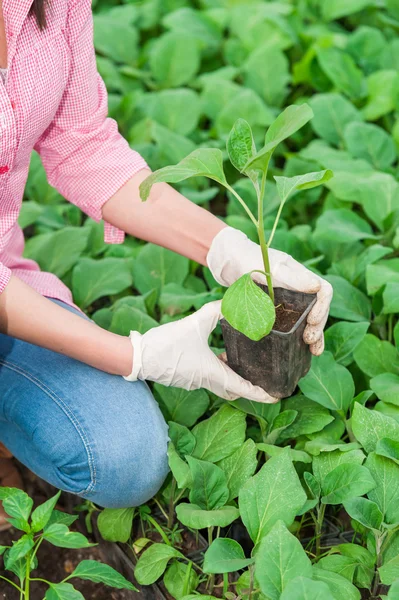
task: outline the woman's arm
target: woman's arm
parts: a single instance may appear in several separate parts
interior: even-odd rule
[[[139,185],[152,173],[147,169],[143,169],[134,175],[102,208],[102,213],[105,221],[134,236],[149,242],[160,245],[196,261],[202,265],[206,265],[206,258],[213,240],[220,231],[226,227],[225,223],[206,210],[194,204],[168,185],[163,183],[153,186],[150,197],[146,202],[142,202],[139,195]]]
[[[111,374],[126,376],[130,374],[132,369],[133,351],[129,338],[111,333],[102,329],[92,322],[84,319],[43,297],[16,277],[12,276],[4,291],[0,295],[0,331],[11,336],[68,356]]]

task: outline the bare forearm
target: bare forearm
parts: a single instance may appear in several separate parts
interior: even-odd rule
[[[102,329],[95,324],[68,311],[40,295],[16,277],[12,277],[4,292],[0,296],[0,332],[65,355],[85,363],[98,369],[112,374],[123,375],[130,374],[132,367],[132,349],[129,338],[116,335]]]
[[[147,170],[142,170],[129,180],[103,207],[103,216],[106,221],[132,235],[139,238],[167,248],[196,261],[201,264],[206,265],[206,257],[213,239],[225,225],[222,221],[204,209],[191,202],[167,184],[157,184],[152,189],[150,197],[146,202],[142,202],[139,195],[139,185],[151,172]]]

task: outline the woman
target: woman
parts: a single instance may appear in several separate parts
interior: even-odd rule
[[[32,149],[40,153],[50,184],[97,222],[104,218],[106,242],[121,243],[124,232],[163,246],[209,267],[217,281],[227,287],[247,271],[262,268],[261,252],[258,246],[205,210],[188,201],[166,184],[156,185],[147,204],[139,200],[139,184],[150,174],[145,162],[118,133],[116,123],[108,118],[106,89],[96,70],[90,0],[50,0],[48,7],[43,0],[2,0],[0,63],[3,79],[0,85],[1,162],[0,169],[0,440],[20,461],[51,484],[107,507],[138,506],[158,491],[167,473],[167,427],[145,379],[188,389],[204,387],[227,399],[244,397],[261,402],[275,402],[265,391],[243,380],[217,359],[208,347],[208,337],[220,318],[220,303],[211,303],[186,319],[153,329],[144,335],[132,332],[130,339],[107,332],[88,320],[73,304],[71,293],[53,274],[42,273],[34,262],[22,258],[24,239],[17,223]],[[305,340],[316,355],[323,351],[323,330],[332,294],[330,286],[284,253],[272,250],[272,269],[277,285],[307,292],[318,292],[318,300],[309,317]],[[10,475],[10,462],[2,458],[3,478]]]

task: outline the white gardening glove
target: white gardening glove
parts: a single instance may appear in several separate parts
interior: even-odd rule
[[[310,351],[317,356],[323,353],[324,347],[324,337],[323,332],[328,316],[333,293],[332,285],[306,268],[286,253],[270,248],[269,253],[271,272],[273,278],[274,286],[305,293],[317,293],[317,302],[309,314],[303,340],[310,345]],[[236,229],[228,227],[220,231],[216,236],[213,241],[207,257],[207,262],[213,276],[219,284],[228,287],[243,275],[254,270],[264,270],[264,266],[260,246],[248,239],[247,235]],[[260,283],[266,283],[265,277],[255,272],[252,277]]]
[[[147,380],[170,386],[192,390],[204,388],[227,400],[234,400],[241,397],[251,400],[266,403],[274,403],[278,400],[270,396],[262,389],[245,380],[233,371],[213,353],[208,344],[209,337],[221,317],[221,301],[205,304],[198,312],[183,319],[154,328],[142,335],[137,332],[131,332],[130,337],[133,348],[133,370],[130,376],[124,378],[129,381]]]

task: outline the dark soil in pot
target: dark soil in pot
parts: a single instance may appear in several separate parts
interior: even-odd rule
[[[269,335],[257,342],[251,340],[243,334],[233,328],[223,319],[221,323],[229,366],[240,375],[254,384],[263,388],[272,396],[279,398],[285,398],[292,395],[299,381],[309,370],[311,363],[311,354],[308,346],[304,343],[303,338],[307,317],[316,301],[316,295],[291,291],[280,288],[275,288],[275,303],[278,307],[276,313],[276,322],[274,328]],[[266,292],[267,286],[260,286]]]

